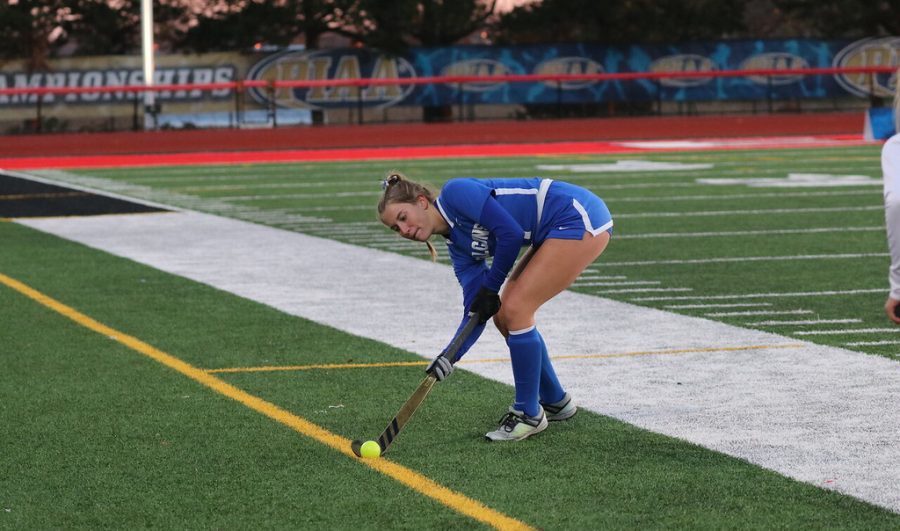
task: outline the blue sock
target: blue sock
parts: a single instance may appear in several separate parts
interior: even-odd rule
[[[550,360],[547,348],[542,336],[538,333],[541,342],[542,354],[539,398],[545,403],[551,404],[559,401],[563,399],[565,392],[560,383]]]
[[[515,399],[514,408],[524,412],[529,416],[536,416],[540,409],[538,401],[541,376],[542,343],[540,335],[534,326],[525,330],[511,331],[506,341],[509,347],[515,384]]]

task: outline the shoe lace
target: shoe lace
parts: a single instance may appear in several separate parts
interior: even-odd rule
[[[518,416],[511,412],[507,412],[500,420],[500,427],[504,429],[505,431],[510,432],[522,421]]]

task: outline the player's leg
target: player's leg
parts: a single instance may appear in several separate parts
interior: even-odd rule
[[[584,269],[603,252],[609,241],[609,233],[605,231],[594,237],[586,231],[582,240],[566,240],[552,239],[545,241],[515,278],[508,282],[501,297],[503,304],[494,321],[506,337],[510,352],[515,383],[515,403],[497,430],[486,435],[491,440],[519,440],[547,428],[547,418],[539,401],[540,397],[548,403],[555,421],[574,416],[575,409],[568,394],[564,392],[550,363],[543,340],[534,324],[534,315],[539,307],[551,298],[571,285]]]
[[[609,243],[610,235],[606,230],[594,236],[586,232],[581,240],[547,239],[537,250],[516,279],[508,282],[501,295],[502,306],[495,319],[500,331],[520,330],[533,326],[535,313],[546,302],[570,286],[584,270],[589,265],[600,256]]]

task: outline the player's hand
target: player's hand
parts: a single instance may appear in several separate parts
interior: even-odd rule
[[[450,360],[446,358],[442,353],[434,359],[428,366],[425,372],[431,374],[439,381],[441,381],[452,373],[453,369],[453,365]]]
[[[480,324],[483,324],[499,311],[501,304],[500,298],[498,293],[483,286],[476,295],[468,311],[476,312]]]
[[[885,304],[885,309],[886,313],[891,320],[896,323],[900,325],[900,300],[889,297],[888,298]]]

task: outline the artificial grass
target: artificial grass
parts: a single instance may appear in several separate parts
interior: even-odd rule
[[[0,526],[20,529],[165,527],[170,528],[473,528],[481,525],[310,439],[291,430],[45,308],[0,285],[0,320],[9,332],[0,346],[4,377],[0,378],[0,421],[6,426],[0,463],[10,473],[0,477]],[[436,389],[387,457],[483,503],[538,528],[673,527],[714,528],[756,527],[886,529],[898,526],[900,515],[772,473],[736,459],[586,412],[523,444],[493,445],[480,440],[508,404],[512,389],[460,370]],[[417,360],[413,354],[280,313],[274,309],[11,223],[0,223],[0,271],[110,326],[134,336],[199,367]],[[218,377],[349,439],[376,435],[422,377],[421,367],[219,374]]]

